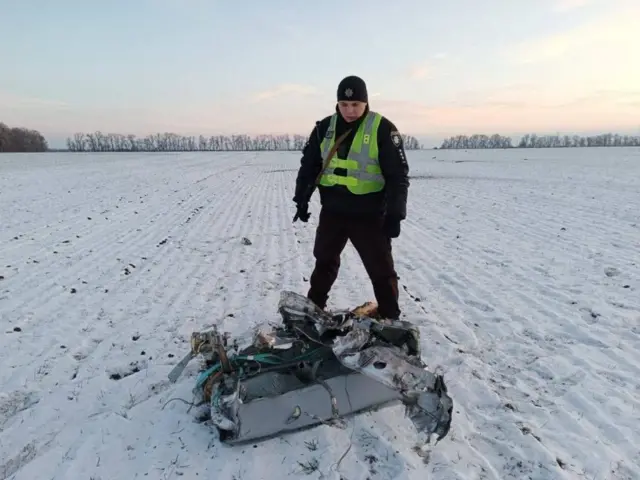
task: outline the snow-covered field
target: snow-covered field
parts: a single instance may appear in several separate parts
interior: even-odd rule
[[[409,152],[412,179],[407,221],[394,244],[404,316],[421,326],[423,356],[431,367],[441,366],[455,404],[452,431],[435,449],[427,466],[411,451],[413,428],[400,405],[349,419],[347,429],[325,426],[244,447],[223,447],[206,425],[197,423],[180,398],[190,402],[197,362],[193,362],[176,384],[168,383],[167,373],[188,350],[189,334],[215,322],[235,334],[265,320],[278,320],[276,306],[281,289],[305,292],[313,263],[312,250],[319,205],[315,195],[310,224],[292,223],[292,198],[298,153],[77,154],[1,155],[0,164],[0,479],[272,479],[290,477],[337,479],[640,479],[640,149],[596,149]],[[352,247],[347,245],[331,305],[352,306],[374,297],[367,276]]]

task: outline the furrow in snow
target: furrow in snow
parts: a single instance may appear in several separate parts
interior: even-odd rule
[[[175,385],[165,375],[188,350],[189,333],[215,323],[236,334],[263,320],[277,320],[276,303],[282,288],[305,293],[313,265],[313,244],[320,207],[317,192],[311,201],[311,222],[292,224],[295,176],[299,153],[204,153],[65,156],[54,154],[4,163],[0,184],[0,202],[24,207],[0,226],[1,239],[10,239],[10,228],[24,236],[0,246],[0,320],[3,326],[0,378],[0,472],[12,472],[14,480],[37,478],[45,470],[49,478],[166,478],[181,477],[250,478],[298,476],[315,463],[318,476],[379,479],[466,478],[633,478],[638,477],[640,412],[638,266],[633,254],[638,247],[638,160],[630,149],[532,150],[528,151],[410,152],[412,175],[433,177],[411,180],[408,218],[393,245],[400,280],[403,317],[420,325],[423,358],[431,368],[441,367],[455,404],[453,428],[448,438],[435,447],[426,466],[411,450],[415,431],[400,406],[348,418],[345,428],[323,426],[261,443],[249,449],[222,447],[208,427],[193,421],[194,412],[176,398],[189,402],[197,367],[194,361]],[[373,298],[371,284],[356,252],[349,243],[342,256],[342,269],[331,293],[330,307],[348,307]],[[110,209],[111,218],[83,224],[85,215]],[[59,285],[75,286],[77,293],[54,294]],[[69,244],[59,244],[75,231],[83,233]]]
[[[47,282],[40,279],[39,285],[29,285],[37,292],[21,303],[22,311],[30,318],[44,318],[44,312],[52,310],[58,312],[57,318],[48,319],[57,329],[61,329],[58,335],[50,336],[46,349],[33,356],[43,363],[33,367],[42,375],[47,375],[49,366],[58,358],[65,354],[64,341],[74,324],[66,319],[62,307],[73,302],[82,302],[84,286],[95,282],[90,272],[100,260],[92,256],[86,256],[69,268],[60,269],[61,274]],[[124,238],[115,244],[104,242],[92,247],[93,253],[103,259],[122,256],[117,252],[147,249],[145,250],[153,252],[150,260],[152,264],[158,248],[158,238],[179,228],[192,207],[206,200],[206,191],[195,195],[179,208],[175,209],[172,216],[165,216],[164,220],[148,230],[153,233],[143,236],[130,230],[129,238]],[[132,263],[113,266],[99,275],[98,280],[105,277],[110,279],[93,288],[102,296],[93,299],[106,298],[110,287],[112,297],[117,294],[118,287],[112,288],[113,279],[117,278],[128,283],[132,282],[136,275],[141,275],[149,258],[145,257],[147,261],[137,262],[137,267]],[[32,325],[19,311],[14,310],[16,320],[23,330],[37,329],[42,327]],[[67,281],[78,285],[79,294],[74,295],[68,290],[63,292],[59,283]],[[112,315],[103,311],[102,316],[95,321],[108,321]],[[11,349],[4,348],[2,355],[9,355]],[[147,243],[150,237],[155,237],[152,243]],[[158,251],[157,255],[166,256]],[[16,356],[12,356],[12,360],[16,361]],[[126,273],[132,277],[125,276],[122,272]],[[118,250],[113,251],[111,245]],[[85,324],[83,331],[88,328]],[[78,282],[82,278],[82,283]]]

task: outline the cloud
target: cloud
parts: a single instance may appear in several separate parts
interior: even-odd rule
[[[381,99],[376,102],[376,109],[393,121],[401,131],[412,134],[495,133],[502,133],[534,131],[538,132],[592,130],[615,131],[623,129],[637,128],[637,120],[640,116],[640,88],[633,90],[608,90],[594,91],[589,94],[563,97],[552,90],[525,84],[514,84],[501,89],[469,92],[452,101],[429,104],[401,100]]]
[[[412,80],[420,80],[433,78],[437,72],[441,70],[443,62],[446,62],[448,58],[448,54],[444,52],[439,52],[432,55],[430,59],[424,62],[411,64],[408,68],[408,77]]]
[[[425,65],[415,65],[410,67],[409,72],[409,78],[415,80],[425,79],[430,77],[431,69],[429,65],[423,64]]]
[[[570,61],[574,55],[583,57],[587,53],[593,61],[605,61],[610,60],[612,55],[623,53],[628,59],[632,58],[640,45],[640,30],[638,26],[638,19],[640,15],[640,7],[632,8],[611,13],[600,18],[562,33],[520,43],[508,48],[505,53],[506,58],[513,63],[524,64],[541,63],[566,58]]]
[[[284,96],[306,96],[315,95],[319,93],[316,87],[308,85],[296,84],[282,84],[271,89],[259,92],[252,96],[254,101],[259,101],[268,100]]]

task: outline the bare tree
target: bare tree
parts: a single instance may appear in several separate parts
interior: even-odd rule
[[[581,147],[635,147],[640,146],[640,136],[633,136],[608,133],[599,135],[581,137],[577,135],[570,136],[550,135],[540,135],[533,133],[523,135],[516,148],[558,148]],[[442,142],[440,149],[483,149],[514,148],[511,138],[495,134],[491,136],[475,134],[471,136],[462,135],[449,137]]]
[[[244,134],[230,135],[232,136],[220,135],[206,137],[202,135],[196,136],[183,136],[172,133],[156,133],[139,139],[134,135],[125,135],[114,133],[104,134],[100,131],[91,133],[78,133],[66,140],[68,150],[75,152],[171,152],[182,151],[298,151],[302,150],[307,140],[306,136],[285,134],[281,135],[260,135],[252,137]],[[409,135],[403,135],[405,149],[413,150],[422,148],[417,139]]]
[[[489,136],[481,134],[475,134],[470,137],[461,135],[451,137],[443,141],[440,149],[455,149],[502,148],[512,148],[512,140],[510,137],[506,137],[496,134]]]

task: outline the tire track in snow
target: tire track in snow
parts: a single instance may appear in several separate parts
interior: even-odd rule
[[[32,246],[37,247],[44,239],[41,234],[45,233],[52,238],[47,245],[61,242],[80,233],[84,234],[94,230],[95,225],[84,223],[84,227],[79,230],[78,226],[84,222],[88,216],[94,217],[103,216],[105,211],[116,211],[121,205],[114,206],[112,192],[108,184],[122,181],[122,170],[126,169],[129,174],[138,181],[138,187],[151,189],[155,187],[157,192],[158,185],[165,182],[155,182],[157,175],[165,173],[146,167],[132,167],[130,161],[124,160],[124,165],[116,159],[105,159],[105,165],[100,169],[91,169],[86,165],[75,165],[75,170],[67,169],[46,173],[56,180],[52,184],[56,185],[58,192],[37,192],[45,198],[35,196],[30,204],[32,209],[45,213],[36,220],[47,219],[47,225],[26,231],[20,231],[20,237],[39,237],[40,242],[33,245],[26,240],[11,243],[7,248],[11,249]],[[142,211],[153,207],[153,202],[144,203],[140,201],[146,197],[137,195],[124,206],[129,207],[126,213],[132,210]],[[51,219],[54,215],[60,218],[57,225],[51,225]],[[84,194],[76,198],[71,192],[80,191]],[[77,214],[68,214],[69,210],[82,210]],[[119,200],[125,199],[128,195],[119,195]],[[50,199],[51,195],[58,200],[54,203]],[[18,228],[10,224],[9,228]],[[89,195],[85,190],[92,190]]]
[[[468,388],[472,384],[478,393],[471,399],[490,398],[495,394],[502,399],[500,404],[488,408],[492,416],[484,416],[485,421],[458,425],[466,437],[474,440],[466,444],[482,462],[486,457],[478,448],[478,444],[488,448],[504,448],[506,454],[513,451],[507,442],[496,443],[493,439],[502,436],[492,429],[490,436],[482,432],[488,428],[503,430],[506,419],[495,421],[505,409],[513,412],[512,428],[518,427],[522,433],[533,435],[540,447],[562,451],[564,446],[559,435],[552,430],[543,430],[545,435],[532,431],[545,425],[526,425],[533,414],[525,405],[533,402],[533,409],[546,409],[548,417],[565,416],[564,421],[577,435],[596,436],[607,435],[614,441],[629,435],[630,430],[592,424],[582,428],[570,413],[581,407],[594,413],[606,402],[601,398],[592,398],[578,389],[582,385],[602,383],[602,379],[592,373],[596,369],[605,370],[613,365],[595,361],[598,350],[577,358],[591,358],[591,362],[559,361],[566,350],[566,341],[577,336],[588,348],[606,346],[592,334],[576,328],[576,320],[586,328],[587,324],[581,321],[576,309],[558,287],[554,278],[532,264],[536,257],[532,255],[515,258],[505,265],[489,252],[499,253],[493,246],[498,239],[473,235],[474,231],[489,232],[485,223],[500,223],[500,232],[521,232],[509,240],[527,243],[533,237],[553,253],[563,247],[562,242],[554,239],[556,230],[552,223],[538,222],[534,214],[526,215],[507,198],[497,194],[479,200],[475,195],[465,206],[468,226],[456,243],[449,240],[456,236],[455,230],[447,232],[447,226],[451,225],[450,210],[439,211],[437,200],[429,214],[429,223],[439,226],[431,229],[425,227],[425,219],[416,213],[415,221],[409,218],[402,241],[408,257],[404,263],[414,267],[404,276],[411,277],[410,284],[415,284],[416,295],[430,299],[422,271],[433,281],[434,277],[445,282],[439,285],[460,308],[467,324],[473,322],[483,330],[483,337],[490,331],[497,334],[495,338],[481,338],[482,349],[457,341],[459,360],[449,359],[450,363],[461,367],[454,373],[450,388]],[[617,399],[618,413],[636,408],[637,404],[624,395]],[[497,217],[487,212],[486,203],[502,206],[503,216]],[[623,356],[616,356],[625,372],[637,372],[638,368],[629,364]],[[471,408],[466,412],[460,407],[462,415],[478,419],[480,407]],[[491,465],[484,461],[484,468],[496,472],[503,470],[505,466]],[[409,256],[411,252],[424,251],[424,262]],[[534,235],[521,236],[528,228],[541,226]],[[431,260],[433,250],[445,251],[447,255],[435,255],[436,268]],[[632,381],[633,373],[615,379],[623,383]],[[435,185],[430,190],[430,198],[440,198]],[[559,400],[544,401],[553,391]],[[447,275],[436,275],[434,271],[447,270]],[[447,352],[432,345],[437,350],[446,358]],[[435,233],[444,231],[446,240]],[[417,203],[427,204],[426,200],[416,199]],[[606,355],[611,355],[611,348],[605,348]],[[616,390],[616,384],[609,382],[612,390]],[[586,232],[576,229],[579,237]],[[560,407],[562,413],[551,413]],[[487,263],[484,268],[477,260]],[[581,258],[574,254],[574,262]]]
[[[80,250],[75,254],[80,255],[86,252],[91,256],[98,257],[105,252],[105,247],[114,244],[125,244],[138,239],[140,232],[147,231],[150,235],[157,233],[156,225],[156,219],[160,219],[163,225],[177,225],[186,214],[182,209],[172,210],[173,217],[167,217],[166,213],[162,211],[157,212],[151,218],[147,218],[142,224],[138,223],[138,218],[133,218],[134,222],[131,225],[131,219],[123,219],[122,224],[130,227],[130,232],[123,234],[118,225],[103,225],[95,230],[94,234],[83,238],[76,242],[70,247],[75,251],[84,245],[84,251]],[[30,282],[32,288],[41,283],[41,269],[33,269],[32,275],[21,281]],[[180,206],[185,201],[192,200],[183,210],[191,208],[194,202],[199,202],[198,198],[194,199],[192,193],[186,192],[179,197],[186,196],[177,201]],[[48,281],[60,283],[61,277],[68,276],[68,272],[64,272]],[[23,301],[27,304],[34,299],[40,299],[39,292],[34,288],[34,296]],[[85,256],[81,256],[80,259],[93,260]],[[160,235],[165,235],[171,230],[168,229]],[[73,265],[73,257],[67,261]],[[224,184],[224,177],[218,180]],[[84,267],[76,265],[76,269]],[[20,280],[16,275],[15,281]],[[156,242],[162,241],[159,237]],[[106,228],[108,233],[103,232]],[[160,206],[156,204],[153,208]],[[96,242],[96,238],[101,239]]]
[[[35,354],[33,358],[46,359],[42,365],[48,365],[55,359],[65,354],[65,350],[60,348],[60,344],[66,344],[65,340],[75,328],[73,324],[66,319],[64,313],[65,306],[73,302],[82,302],[86,295],[84,291],[74,296],[58,289],[57,284],[71,278],[91,278],[84,273],[88,271],[101,259],[122,256],[122,252],[139,249],[149,251],[152,247],[154,252],[142,265],[137,265],[141,271],[145,263],[154,263],[154,256],[164,256],[162,249],[155,248],[160,237],[179,229],[189,211],[206,200],[207,189],[200,189],[200,191],[180,203],[180,207],[173,210],[172,215],[164,216],[163,221],[152,226],[144,233],[132,230],[129,234],[125,234],[125,241],[113,243],[110,238],[119,234],[117,230],[104,241],[100,242],[97,248],[93,246],[93,255],[85,257],[70,268],[60,270],[60,274],[46,282],[40,282],[40,290],[36,284],[16,285],[34,291],[32,296],[20,296],[21,311],[13,309],[13,314],[22,320],[19,323],[24,332],[39,328],[25,319],[23,312],[27,312],[30,318],[41,318],[46,320],[47,311],[57,312],[57,318],[51,319],[47,323],[57,320],[55,330],[59,331],[58,335],[52,336],[46,350]],[[101,273],[100,277],[109,276],[122,280],[121,266],[116,266]],[[90,297],[90,302],[104,302],[101,284],[99,293]],[[15,355],[10,355],[11,349],[3,348],[0,352],[0,359],[5,357],[14,359]],[[112,288],[109,282],[104,282],[111,287],[111,297],[118,294],[117,288]],[[114,317],[109,311],[103,312],[102,317]],[[225,179],[224,175],[218,178],[220,183],[224,184]],[[110,245],[117,245],[116,249],[110,249]],[[131,282],[132,275],[125,280]],[[153,238],[153,242],[145,243]],[[93,324],[88,330],[95,328]],[[81,330],[87,329],[86,324]],[[34,365],[34,368],[43,369]],[[45,374],[50,373],[46,369]],[[115,272],[116,268],[121,271]]]
[[[120,303],[116,310],[112,310],[109,315],[111,328],[117,328],[109,333],[110,341],[105,343],[98,343],[95,347],[84,351],[78,360],[83,362],[85,366],[85,375],[80,375],[73,388],[78,390],[77,395],[82,395],[82,391],[88,387],[81,387],[83,382],[95,383],[95,379],[106,378],[105,370],[127,370],[128,359],[135,358],[133,351],[137,349],[138,344],[131,344],[131,326],[135,327],[136,320],[146,321],[150,318],[166,322],[169,316],[166,311],[167,303],[160,303],[160,307],[155,309],[158,315],[154,315],[153,306],[141,298],[141,292],[134,289],[129,295],[124,295],[124,302]],[[156,224],[156,230],[166,231],[167,227],[179,230],[185,213],[196,203],[200,203],[201,197],[206,195],[208,189],[204,188],[177,209],[173,216],[167,217],[165,222]],[[183,272],[184,263],[179,249],[172,249],[170,255],[160,252],[156,253],[158,264],[165,262],[173,268],[171,278],[181,280],[178,275]],[[162,288],[170,289],[171,285],[167,283],[155,282],[156,285],[160,284],[156,297],[162,298]],[[140,363],[133,361],[134,366],[145,369],[148,363],[145,357]],[[147,332],[156,333],[155,325],[146,324]],[[157,355],[164,357],[165,352],[157,350]],[[103,328],[100,333],[107,335],[107,329]],[[124,244],[132,249],[132,242]],[[175,298],[168,301],[176,302],[180,300]],[[182,296],[189,295],[188,290]],[[224,178],[219,181],[224,184]],[[57,374],[51,376],[60,378]],[[39,356],[47,354],[42,352]],[[55,363],[60,366],[60,361]],[[211,185],[215,188],[219,185]],[[53,359],[49,359],[51,364]]]
[[[293,175],[286,172],[265,172],[286,165],[271,154],[216,157],[215,164],[186,158],[184,171],[191,182],[190,199],[157,207],[169,212],[149,228],[163,229],[169,241],[159,248],[152,234],[132,236],[129,244],[103,245],[104,251],[117,251],[125,262],[152,246],[154,254],[109,289],[109,295],[87,295],[80,288],[72,303],[49,303],[52,318],[60,319],[58,337],[66,337],[70,353],[82,353],[80,361],[43,348],[43,334],[27,330],[7,344],[13,361],[41,352],[52,366],[39,392],[11,397],[18,403],[0,436],[0,458],[17,458],[29,441],[42,445],[55,434],[55,448],[40,451],[16,472],[16,480],[34,477],[46,470],[52,478],[125,478],[190,473],[190,465],[199,465],[202,475],[225,478],[241,474],[258,477],[271,465],[288,465],[283,471],[297,473],[297,462],[316,456],[323,474],[355,443],[339,467],[344,477],[397,475],[401,478],[423,478],[425,469],[437,478],[444,469],[450,478],[523,478],[529,476],[555,478],[575,474],[598,477],[598,467],[618,458],[629,468],[634,460],[639,388],[636,371],[619,349],[637,346],[630,331],[617,347],[604,337],[601,349],[584,342],[568,343],[580,331],[595,327],[579,316],[579,306],[564,300],[613,291],[587,272],[577,272],[582,294],[569,291],[560,258],[567,245],[598,242],[569,225],[564,240],[544,241],[545,235],[556,235],[552,221],[534,237],[522,235],[536,219],[535,212],[512,201],[509,188],[482,194],[480,183],[468,188],[478,190],[462,203],[467,215],[459,215],[449,204],[460,183],[435,181],[422,196],[420,187],[412,186],[411,203],[425,205],[428,219],[412,211],[394,248],[404,290],[400,298],[407,319],[421,323],[423,354],[428,364],[442,366],[456,405],[451,436],[433,451],[429,465],[421,465],[403,441],[414,436],[401,406],[355,417],[344,430],[323,426],[246,450],[221,448],[206,426],[194,423],[184,404],[174,402],[161,409],[173,396],[189,400],[193,379],[188,372],[175,386],[166,384],[166,374],[188,348],[187,336],[221,314],[235,313],[221,322],[223,328],[238,331],[267,316],[276,320],[277,291],[284,287],[307,291],[301,277],[309,275],[313,264],[312,249],[319,204],[314,196],[310,224],[291,224]],[[332,293],[332,305],[344,307],[373,298],[370,282],[356,252],[350,246],[344,251],[341,273]],[[27,365],[19,365],[3,389],[19,390],[36,384]],[[599,310],[598,324],[623,332],[621,310]],[[168,181],[166,192],[185,179],[158,174],[154,182]],[[322,455],[296,447],[317,439]],[[64,381],[72,364],[83,365],[74,380]],[[520,254],[506,259],[516,241],[524,247]],[[604,384],[611,390],[607,398],[590,386]],[[128,375],[116,381],[108,377],[113,371]],[[618,370],[608,369],[608,363],[620,357]],[[585,449],[586,439],[604,439]],[[613,443],[626,436],[627,441],[614,450]],[[539,245],[546,245],[548,252],[535,255]],[[73,340],[84,337],[87,345],[76,346]],[[538,213],[543,216],[554,204],[548,203]],[[32,325],[47,327],[41,316]],[[579,251],[566,262],[581,260]],[[242,246],[243,235],[253,242]],[[249,452],[254,462],[243,462]],[[554,213],[568,219],[574,214]],[[253,161],[250,167],[237,158]]]
[[[186,327],[202,320],[201,314],[205,319],[214,313],[210,310],[195,309],[191,307],[194,289],[202,280],[206,284],[213,273],[200,261],[193,261],[193,254],[185,247],[193,236],[197,239],[206,238],[209,230],[219,231],[224,218],[220,214],[226,207],[225,202],[218,200],[217,196],[221,191],[225,199],[233,190],[231,181],[222,189],[219,182],[202,183],[198,197],[211,198],[211,204],[199,211],[197,215],[179,223],[166,246],[166,250],[159,254],[154,266],[148,269],[144,283],[154,285],[132,296],[127,308],[122,310],[116,324],[120,331],[116,335],[116,339],[120,338],[123,345],[132,334],[139,334],[147,339],[154,339],[155,346],[143,350],[151,357],[174,358],[181,355],[176,351],[186,349],[190,332],[184,332]],[[99,351],[94,353],[99,360],[109,352]],[[170,365],[176,360],[164,360]],[[209,225],[209,218],[213,218],[213,222]]]

